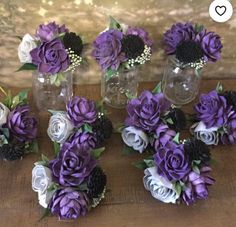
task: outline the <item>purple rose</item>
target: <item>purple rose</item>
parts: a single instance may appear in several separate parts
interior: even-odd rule
[[[97,114],[96,103],[93,101],[91,101],[83,97],[76,96],[76,97],[71,98],[66,105],[67,113],[69,117],[76,127],[79,127],[86,123],[90,123],[88,124],[95,122],[97,118]]]
[[[75,145],[77,146],[79,150],[84,150],[89,151],[95,148],[97,143],[97,138],[95,134],[94,133],[86,132],[81,131],[83,130],[79,130],[70,138],[69,142],[71,145]]]
[[[227,106],[227,102],[225,98],[226,97],[221,96],[214,90],[210,92],[211,93],[201,95],[198,103],[194,107],[197,114],[198,119],[202,121],[206,126],[206,128],[217,127],[221,127],[227,120],[227,112],[228,114]]]
[[[126,35],[135,35],[139,36],[148,47],[152,47],[153,46],[153,42],[150,38],[148,33],[144,30],[140,28],[135,28],[129,27],[127,31]]]
[[[32,63],[36,65],[37,65],[39,73],[46,73],[53,74],[65,71],[69,66],[70,64],[69,56],[68,55],[63,44],[60,39],[57,38],[51,41],[41,43],[40,46],[34,49],[30,52],[30,54],[32,58]]]
[[[164,42],[166,45],[166,52],[168,55],[175,54],[177,46],[184,42],[185,41],[194,40],[195,38],[195,33],[194,29],[193,24],[189,23],[184,24],[182,23],[177,23],[172,26],[170,30],[166,31],[164,34]]]
[[[197,198],[198,199],[207,199],[208,195],[208,186],[213,185],[215,181],[213,178],[209,176],[210,171],[211,173],[211,168],[207,166],[203,166],[205,167],[202,167],[199,174],[193,171],[189,173],[189,174],[184,181],[185,185],[185,187],[184,191],[181,196],[182,196],[182,200],[188,205],[189,205],[195,202]]]
[[[196,36],[196,40],[200,42],[201,47],[204,53],[204,60],[206,61],[210,61],[215,62],[221,58],[221,51],[223,47],[220,36],[213,32],[207,32],[206,29],[204,29]]]
[[[190,171],[190,163],[189,158],[187,154],[184,149],[184,145],[178,145],[173,142],[169,142],[165,147],[160,148],[156,154],[154,155],[154,159],[157,166],[157,173],[170,181],[174,181],[183,179]]]
[[[68,143],[64,143],[58,156],[58,157],[50,162],[50,168],[51,168],[54,180],[56,182],[63,186],[77,186],[84,182],[89,176],[92,171],[96,166],[97,162],[92,157],[89,151],[85,150],[79,150],[76,144],[72,145]]]
[[[176,134],[176,132],[175,131],[170,129],[167,125],[161,123],[156,129],[154,137],[155,139],[153,143],[153,145],[155,149],[156,152],[158,152],[160,148],[166,146],[167,143],[171,141],[172,141]]]
[[[39,26],[36,31],[36,37],[40,38],[42,42],[43,41],[50,41],[60,34],[63,33],[69,32],[69,31],[65,26],[65,25],[60,26],[55,23],[55,21],[47,24],[46,25],[44,24],[39,25]]]
[[[125,53],[121,52],[122,50],[122,46],[121,41],[123,37],[123,33],[117,30],[109,30],[100,34],[96,39],[93,44],[93,50],[92,55],[104,71],[110,68],[114,70],[117,70],[122,62],[126,61]]]
[[[157,128],[160,122],[160,117],[170,106],[171,105],[169,101],[164,97],[163,93],[155,94],[153,94],[149,91],[143,91],[141,95],[137,98],[130,100],[127,106],[128,117],[127,117],[125,122],[126,126],[134,126],[141,129],[151,132]]]
[[[89,200],[87,196],[84,192],[77,191],[71,188],[64,188],[66,189],[61,189],[57,191],[56,192],[53,196],[50,205],[51,214],[59,216],[60,219],[76,219],[87,214],[89,205]]]
[[[230,111],[228,115],[228,119],[226,124],[224,126],[226,129],[227,133],[224,133],[221,137],[221,139],[222,143],[227,145],[234,144],[236,143],[236,112],[234,111]]]
[[[19,105],[9,113],[7,121],[7,126],[9,129],[11,133],[18,141],[23,142],[30,142],[36,138],[37,134],[37,121],[34,117],[30,116],[30,109],[28,105]]]

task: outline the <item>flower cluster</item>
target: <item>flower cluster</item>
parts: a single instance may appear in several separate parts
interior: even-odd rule
[[[3,103],[0,102],[0,158],[4,160],[11,161],[15,160],[20,159],[27,153],[32,152],[37,152],[37,144],[36,140],[37,132],[37,120],[30,113],[30,108],[28,104],[27,91],[23,91],[14,97],[13,97],[9,91],[8,94],[1,88],[4,93],[6,97]]]
[[[65,112],[61,111],[54,112],[52,111],[53,114],[50,119],[48,129],[47,131],[48,135],[53,142],[61,144],[67,142],[73,145],[75,144],[79,146],[80,150],[87,150],[96,148],[102,144],[105,140],[110,138],[113,129],[111,121],[106,117],[104,112],[101,111],[94,101],[87,99],[83,97],[76,96],[71,98],[67,103]]]
[[[169,55],[175,55],[178,60],[182,63],[187,64],[191,67],[201,67],[207,62],[214,62],[218,61],[221,57],[221,52],[223,45],[222,45],[220,36],[213,32],[207,30],[201,25],[190,23],[178,23],[173,25],[169,30],[165,32],[164,37],[164,42],[166,46],[166,53]],[[194,66],[190,63],[195,63]]]
[[[58,216],[60,220],[69,219],[76,219],[87,214],[91,207],[96,207],[105,196],[106,186],[106,176],[103,170],[98,166],[97,157],[98,159],[102,151],[87,149],[89,150],[82,149],[78,144],[64,143],[57,155],[53,160],[49,161],[47,157],[43,155],[42,160],[36,163],[32,171],[32,189],[38,193],[39,204],[52,214]]]
[[[191,131],[195,137],[203,142],[208,145],[218,145],[220,142],[224,144],[236,144],[236,91],[224,91],[222,85],[218,84],[217,88],[207,94],[200,95],[199,101],[194,107],[198,121],[191,127]]]
[[[128,115],[125,121],[125,126],[122,130],[122,138],[125,144],[129,146],[129,150],[133,150],[140,153],[147,151],[153,155],[135,165],[144,170],[144,176],[143,180],[144,186],[152,195],[156,199],[166,203],[176,203],[183,202],[189,205],[199,199],[206,199],[208,196],[208,187],[214,183],[213,178],[209,175],[211,171],[210,164],[211,156],[209,148],[200,140],[194,138],[186,140],[180,142],[179,137],[179,132],[185,128],[186,124],[185,114],[181,110],[171,106],[160,91],[160,89],[154,89],[154,92],[145,91],[137,98],[131,99],[127,105],[127,111]]]
[[[24,64],[19,70],[28,70],[37,69],[40,73],[53,75],[70,70],[74,71],[77,66],[82,62],[81,54],[83,49],[83,44],[82,40],[79,36],[74,33],[69,31],[64,25],[60,26],[53,22],[46,24],[42,24],[38,27],[34,36],[32,36],[29,34],[24,35],[18,48],[18,54],[20,62]]]
[[[99,35],[96,39],[93,44],[93,50],[92,54],[95,59],[104,71],[108,71],[110,70],[115,73],[123,68],[128,69],[144,63],[150,60],[151,56],[153,42],[149,37],[148,33],[144,30],[140,28],[136,28],[130,27],[126,25],[120,24],[112,18],[111,19],[110,27]]]

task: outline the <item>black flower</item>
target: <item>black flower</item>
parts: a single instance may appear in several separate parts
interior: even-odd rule
[[[181,109],[177,108],[172,108],[167,116],[167,120],[169,118],[172,120],[173,124],[168,123],[169,128],[170,128],[178,132],[182,131],[186,126],[186,118],[184,113]]]
[[[211,155],[209,147],[203,142],[194,138],[188,141],[184,144],[184,148],[187,153],[189,154],[190,158],[192,161],[196,160],[200,160],[201,162],[205,164],[209,164],[209,163],[211,159]]]
[[[140,56],[143,52],[145,47],[144,42],[138,35],[126,35],[122,40],[122,51],[125,52],[126,57],[130,59],[135,59]]]
[[[66,49],[70,49],[69,48],[73,51],[74,51],[75,54],[80,55],[82,51],[83,47],[83,43],[81,38],[79,37],[81,36],[77,36],[76,33],[71,32],[69,33],[65,33],[64,37],[63,38],[63,42]]]
[[[178,46],[176,50],[176,58],[181,62],[186,63],[190,63],[195,62],[203,58],[203,52],[199,44],[193,41],[185,41]]]
[[[90,176],[89,177],[87,185],[88,187],[88,194],[91,199],[94,198],[99,198],[102,194],[106,185],[107,181],[106,175],[100,167],[95,167]]]
[[[17,143],[12,143],[8,144],[5,144],[0,147],[0,155],[1,159],[11,161],[15,160],[20,159],[23,157],[25,149],[23,144]]]
[[[236,91],[225,91],[223,94],[223,95],[226,99],[227,100],[227,104],[233,106],[234,110],[236,110]]]

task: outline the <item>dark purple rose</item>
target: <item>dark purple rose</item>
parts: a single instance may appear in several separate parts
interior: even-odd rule
[[[70,64],[69,56],[68,55],[63,44],[60,39],[57,38],[51,41],[41,43],[41,45],[30,52],[30,54],[32,58],[32,63],[36,65],[37,65],[39,73],[46,73],[53,74],[65,71],[69,66]]]
[[[97,143],[97,138],[95,134],[94,133],[86,132],[81,131],[83,130],[79,130],[70,138],[69,143],[72,145],[77,145],[78,149],[80,150],[84,150],[89,151],[95,148]]]
[[[76,219],[87,214],[89,205],[89,200],[87,196],[84,192],[77,191],[71,188],[67,187],[68,188],[58,190],[53,196],[51,202],[49,206],[52,214],[55,215],[59,216],[60,219]]]
[[[197,118],[202,121],[206,126],[207,128],[216,127],[221,127],[227,120],[227,112],[228,114],[227,106],[227,102],[225,98],[226,97],[221,96],[214,90],[210,92],[211,93],[201,95],[198,103],[194,107],[197,114]]]
[[[200,42],[201,47],[204,53],[204,60],[206,61],[210,61],[215,62],[221,58],[221,51],[223,47],[220,36],[213,32],[207,32],[206,29],[204,29],[196,36],[196,40]]]
[[[121,53],[122,47],[121,41],[123,37],[123,33],[117,30],[109,30],[100,34],[96,39],[93,44],[93,50],[92,55],[104,71],[110,68],[114,70],[117,70],[122,62],[126,61],[126,59],[125,55],[122,51]]]
[[[136,28],[135,26],[135,28],[129,27],[127,31],[126,35],[135,35],[139,36],[148,47],[152,47],[153,46],[153,42],[150,38],[148,32],[147,32],[144,30],[140,28]]]
[[[209,176],[211,169],[209,166],[205,166],[200,169],[200,174],[197,173],[193,171],[189,173],[189,174],[184,181],[185,185],[185,189],[181,196],[183,201],[188,205],[189,205],[195,202],[197,198],[198,199],[207,199],[208,195],[208,186],[213,185],[215,181],[212,177]]]
[[[96,166],[97,164],[96,160],[93,159],[89,151],[85,150],[79,150],[76,144],[72,145],[68,143],[64,143],[58,156],[58,157],[50,162],[50,168],[51,168],[54,180],[56,182],[63,186],[77,186],[84,182],[89,176],[92,171]]]
[[[154,155],[154,159],[157,166],[157,173],[170,181],[174,181],[183,179],[190,171],[191,170],[190,165],[189,157],[188,156],[184,149],[183,145],[177,145],[177,144],[173,142],[169,142],[165,147],[160,148],[156,154]]]
[[[176,132],[175,131],[170,129],[167,125],[161,123],[156,129],[154,137],[155,139],[153,145],[155,149],[156,152],[158,152],[160,148],[166,146],[167,143],[171,141],[172,141],[176,134]]]
[[[170,102],[166,99],[162,93],[157,94],[153,94],[149,91],[143,91],[141,95],[137,98],[130,100],[127,106],[128,117],[127,117],[125,122],[126,126],[134,126],[136,127],[144,130],[150,132],[156,129],[158,126],[160,122],[160,117],[166,110],[170,108]]]
[[[177,23],[172,26],[170,30],[169,30],[164,33],[164,42],[166,45],[166,52],[168,55],[175,54],[177,46],[186,41],[194,40],[195,38],[195,33],[193,24],[189,23],[184,24],[182,23]]]
[[[55,21],[47,24],[43,24],[39,25],[39,26],[36,31],[36,37],[40,38],[42,42],[43,41],[50,41],[60,34],[63,33],[69,32],[69,31],[65,26],[65,25],[60,26],[55,23]]]
[[[236,112],[234,111],[230,111],[228,115],[227,123],[223,126],[226,128],[227,133],[224,133],[221,137],[221,139],[222,143],[227,145],[234,144],[236,143]]]
[[[28,105],[19,105],[9,113],[7,122],[7,126],[9,129],[11,133],[18,141],[23,142],[30,142],[36,138],[37,134],[37,120],[33,117],[30,114],[30,109]]]
[[[96,103],[93,101],[91,101],[83,97],[76,96],[76,97],[71,98],[68,102],[66,106],[68,116],[72,121],[76,127],[80,127],[81,126],[85,123],[91,123],[95,122],[97,118],[97,114]]]

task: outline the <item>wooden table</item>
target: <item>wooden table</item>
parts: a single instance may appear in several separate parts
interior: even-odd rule
[[[143,172],[132,166],[132,163],[141,159],[141,155],[126,156],[122,154],[122,142],[119,134],[113,134],[112,138],[106,143],[106,151],[101,159],[101,163],[107,174],[108,178],[108,187],[110,190],[107,194],[105,199],[98,208],[94,209],[85,217],[75,221],[67,222],[59,222],[56,217],[49,217],[40,222],[36,221],[41,217],[43,210],[39,205],[37,199],[37,194],[31,190],[31,172],[34,162],[40,158],[41,152],[52,158],[53,154],[52,144],[47,136],[46,131],[48,120],[48,115],[40,113],[39,118],[40,127],[39,136],[40,153],[26,156],[22,161],[8,162],[0,161],[0,227],[22,227],[45,226],[51,227],[55,226],[59,227],[63,226],[110,227],[139,227],[176,226],[185,227],[192,226],[201,227],[205,226],[224,227],[236,226],[236,150],[236,146],[218,146],[212,150],[212,155],[216,162],[213,167],[213,175],[216,179],[216,184],[210,188],[210,195],[208,201],[199,201],[195,204],[191,206],[181,205],[172,205],[159,202],[151,197],[150,193],[145,190],[142,183]],[[75,94],[98,100],[100,95],[100,87],[97,85],[75,86]],[[125,111],[112,109],[108,108],[111,118],[115,125],[122,122],[125,117]],[[207,92],[214,88],[217,82],[216,80],[205,80],[202,84],[202,91]],[[236,80],[230,79],[222,81],[226,89],[235,89]],[[142,83],[140,89],[150,89],[154,87],[155,83]],[[185,107],[186,111],[191,111],[192,105]],[[12,89],[15,94],[20,89]]]

